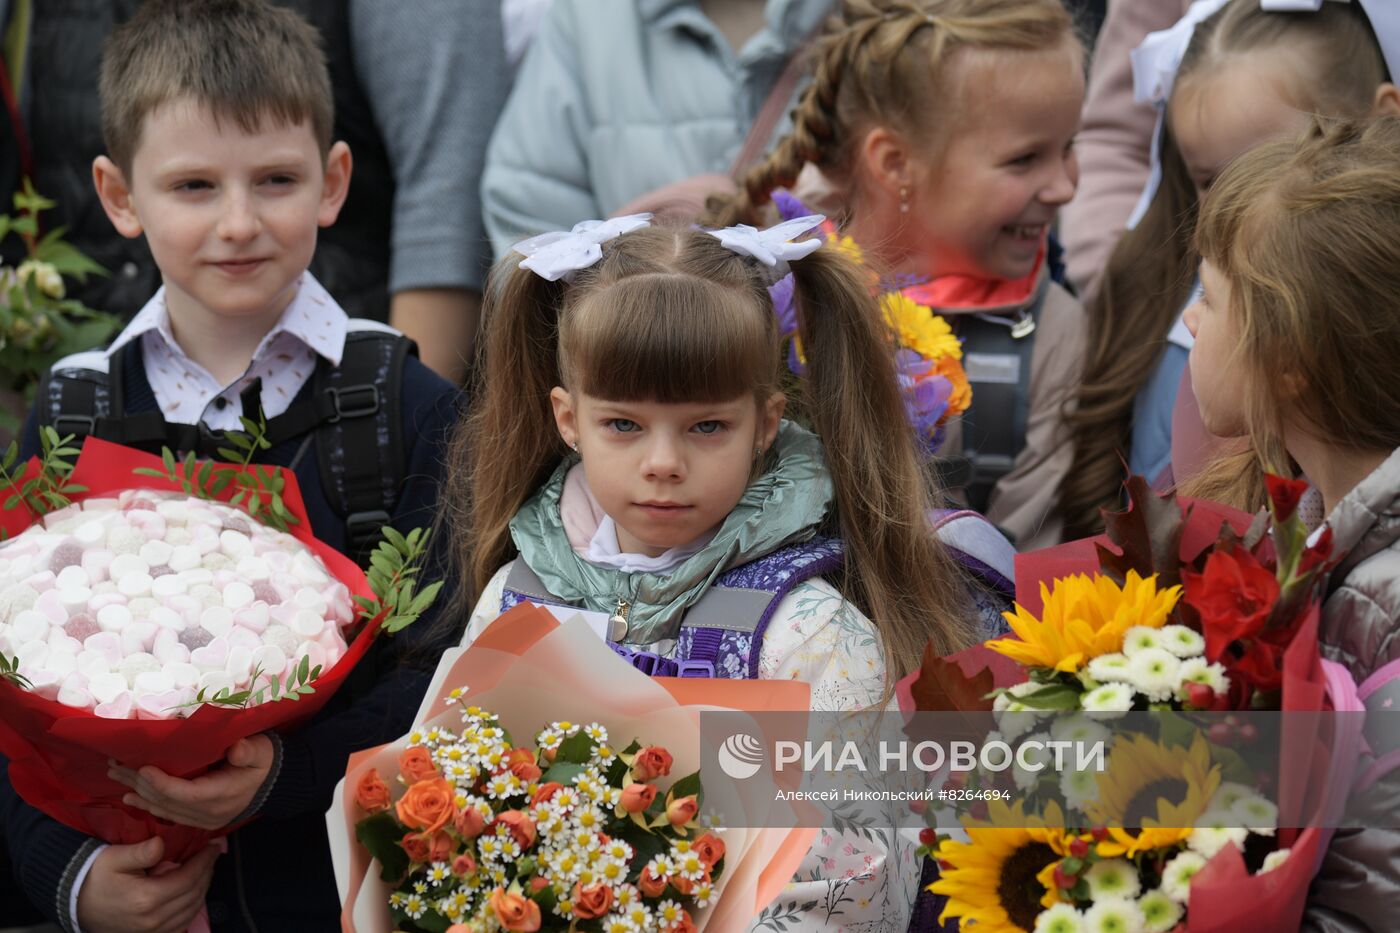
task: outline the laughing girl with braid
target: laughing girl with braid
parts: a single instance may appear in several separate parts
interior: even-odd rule
[[[714,221],[760,223],[775,211],[782,216],[807,212],[785,189],[808,190],[812,179],[830,190],[828,201],[818,205],[839,218],[838,230],[858,246],[869,265],[885,274],[883,287],[948,320],[962,345],[972,407],[949,423],[941,452],[947,456],[947,481],[1026,550],[1058,542],[1067,504],[1060,489],[1072,457],[1061,409],[1078,381],[1084,342],[1082,307],[1049,275],[1048,229],[1058,209],[1073,196],[1078,174],[1072,147],[1084,95],[1083,50],[1060,0],[848,0],[818,45],[814,77],[794,114],[792,131],[745,181],[739,198],[716,209]]]

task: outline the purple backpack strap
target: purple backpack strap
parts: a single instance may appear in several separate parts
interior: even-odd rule
[[[837,538],[816,538],[804,543],[788,546],[756,560],[727,571],[685,615],[676,647],[681,676],[723,677],[733,679],[756,679],[763,637],[778,605],[791,590],[806,580],[838,569],[844,565],[844,548]]]

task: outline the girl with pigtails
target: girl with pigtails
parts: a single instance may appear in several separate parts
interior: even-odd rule
[[[1077,172],[1072,147],[1084,94],[1083,51],[1061,0],[847,0],[818,43],[814,75],[794,113],[792,131],[744,181],[734,201],[712,204],[711,221],[761,223],[767,217],[805,213],[804,201],[837,216],[838,233],[853,240],[869,265],[883,275],[882,287],[947,320],[962,344],[972,407],[949,424],[943,447],[946,480],[972,508],[982,511],[1024,551],[1059,542],[1067,509],[1062,485],[1072,457],[1062,409],[1077,383],[1085,338],[1082,307],[1050,277],[1049,225],[1075,191]]]
[[[640,668],[659,675],[803,680],[811,685],[813,710],[893,709],[893,683],[918,665],[926,644],[944,654],[993,634],[997,608],[933,533],[926,515],[935,503],[896,382],[892,345],[858,266],[817,239],[792,240],[822,222],[810,216],[770,229],[663,229],[635,214],[525,241],[496,269],[486,303],[478,401],[454,448],[448,472],[464,587],[475,599],[465,642],[519,600],[568,605],[608,614],[608,642]],[[801,915],[801,929],[905,929],[920,876],[913,843],[889,828],[866,835],[823,832],[796,879],[773,907],[788,913],[826,897],[838,882],[850,900],[829,916],[824,908]],[[782,390],[785,352],[768,287],[790,271],[807,374],[791,399]],[[722,597],[737,589],[765,596],[749,611]]]

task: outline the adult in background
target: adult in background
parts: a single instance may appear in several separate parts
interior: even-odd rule
[[[792,57],[832,8],[831,0],[590,0],[555,0],[530,46],[488,149],[481,200],[487,229],[498,255],[522,237],[568,227],[587,218],[605,217],[647,193],[698,174],[722,172],[735,162],[759,113]],[[771,140],[788,130],[785,116],[766,134]],[[782,105],[785,114],[795,102],[795,92]]]
[[[350,143],[355,162],[350,194],[339,222],[321,235],[311,271],[351,316],[387,320],[418,341],[424,362],[447,377],[460,379],[476,318],[488,252],[480,219],[478,184],[487,140],[508,88],[498,0],[336,0],[274,0],[305,15],[321,32],[334,86],[336,118],[334,136]],[[21,172],[31,173],[38,190],[59,204],[43,218],[49,226],[67,225],[69,240],[112,272],[108,278],[92,278],[74,294],[88,305],[129,318],[153,295],[161,280],[144,241],[115,237],[95,195],[91,174],[92,160],[103,151],[97,87],[98,64],[105,37],[134,14],[141,0],[0,0],[0,37],[8,118],[0,115],[0,193],[17,189]]]

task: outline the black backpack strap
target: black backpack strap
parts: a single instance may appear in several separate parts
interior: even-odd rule
[[[313,404],[326,413],[315,434],[323,488],[333,509],[344,518],[346,529],[346,554],[363,563],[379,540],[382,527],[389,523],[403,481],[407,454],[403,444],[401,387],[404,360],[417,350],[411,340],[395,332],[373,329],[348,332],[340,366],[332,368],[322,359],[313,377]]]
[[[1015,459],[1025,445],[1030,406],[1030,379],[1035,330],[1051,283],[1045,278],[1032,304],[1015,316],[969,315],[958,319],[958,334],[964,344],[964,364],[972,391],[972,403],[963,416],[963,454],[971,464],[970,476],[965,487],[970,508],[985,513],[993,486],[1012,469]]]

